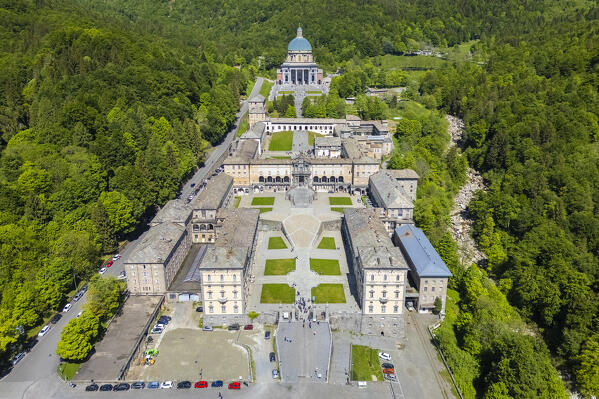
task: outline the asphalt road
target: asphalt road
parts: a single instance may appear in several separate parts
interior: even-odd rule
[[[26,356],[15,366],[11,372],[0,381],[0,398],[14,399],[27,397],[32,398],[50,397],[49,393],[67,385],[57,376],[56,371],[60,360],[56,354],[56,346],[59,340],[62,329],[68,322],[77,315],[86,299],[85,294],[82,299],[77,302],[73,302],[73,307],[50,329],[44,337],[39,337],[38,342]],[[219,166],[218,161],[225,151],[227,151],[231,143],[235,138],[242,117],[248,110],[247,100],[243,102],[237,116],[236,124],[226,137],[223,142],[209,151],[205,164],[185,183],[181,190],[181,197],[186,199],[193,191],[192,184],[199,184]],[[118,276],[124,269],[124,261],[133,250],[136,243],[144,237],[145,231],[138,239],[127,244],[121,251],[122,258],[116,261],[108,270],[106,275]],[[249,98],[259,93],[263,79],[258,77]]]

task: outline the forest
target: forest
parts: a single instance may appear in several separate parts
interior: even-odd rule
[[[103,258],[177,192],[182,181],[203,160],[204,152],[231,127],[240,100],[256,75],[271,76],[284,57],[288,41],[300,24],[314,49],[315,59],[327,72],[344,71],[333,83],[333,94],[303,105],[303,111],[315,116],[338,116],[349,111],[339,99],[350,95],[359,97],[354,111],[367,118],[397,112],[407,120],[397,125],[396,149],[388,164],[393,168],[413,167],[422,177],[415,212],[416,223],[423,228],[453,272],[446,320],[437,334],[465,398],[505,398],[564,397],[564,387],[553,367],[557,367],[568,387],[588,397],[599,394],[599,147],[599,8],[592,1],[356,0],[263,0],[220,0],[166,2],[107,0],[0,0],[0,319],[0,361],[6,362],[34,330],[62,304],[73,289],[94,274]],[[475,218],[474,237],[489,259],[484,269],[458,263],[455,244],[447,232],[452,198],[461,184],[468,164],[482,173],[488,186],[469,206]],[[472,41],[485,60],[453,60],[414,79],[399,70],[386,68],[381,59],[426,47],[445,48]],[[361,96],[367,86],[389,86],[407,84],[406,102],[382,104]],[[447,112],[465,121],[464,153],[445,149],[449,140],[442,116]]]

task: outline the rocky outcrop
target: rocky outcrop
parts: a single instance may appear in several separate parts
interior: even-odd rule
[[[479,265],[485,265],[487,258],[478,248],[471,235],[472,223],[473,223],[472,216],[467,208],[476,191],[486,189],[482,176],[472,168],[468,168],[467,173],[467,181],[460,189],[454,198],[453,208],[451,212],[451,233],[459,248],[460,261],[466,266],[475,263]],[[446,119],[449,124],[448,131],[451,137],[450,147],[457,146],[461,148],[463,141],[463,129],[464,125],[462,120],[454,116],[446,115]]]

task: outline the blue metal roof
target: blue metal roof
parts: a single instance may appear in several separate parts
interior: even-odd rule
[[[408,259],[410,264],[414,266],[419,277],[452,277],[451,273],[430,242],[422,230],[412,225],[403,225],[395,229],[395,233],[400,241],[402,251]]]
[[[308,40],[302,37],[297,37],[293,39],[289,43],[288,47],[288,51],[312,51],[312,48]]]

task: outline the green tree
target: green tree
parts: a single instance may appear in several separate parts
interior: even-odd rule
[[[74,361],[80,361],[85,360],[93,348],[93,344],[99,332],[100,322],[98,317],[89,311],[85,311],[77,318],[73,318],[63,329],[60,340],[57,345],[56,353],[63,359]]]
[[[297,117],[295,107],[289,104],[285,113],[285,117],[288,118],[295,118]]]
[[[115,314],[119,307],[123,288],[122,282],[111,276],[105,277],[95,274],[90,280],[88,286],[87,297],[88,299],[85,305],[85,309],[102,320],[106,320],[110,318]]]
[[[594,338],[589,338],[583,345],[580,353],[577,357],[577,365],[575,369],[576,380],[581,389],[582,394],[588,397],[595,396],[599,396],[599,342]]]
[[[124,195],[117,191],[113,191],[109,192],[104,192],[100,195],[99,202],[101,202],[108,216],[113,231],[117,233],[128,233],[134,228],[136,220],[133,216],[133,208],[131,203]]]
[[[442,310],[442,301],[440,297],[436,297],[434,303],[433,314],[438,315]]]

